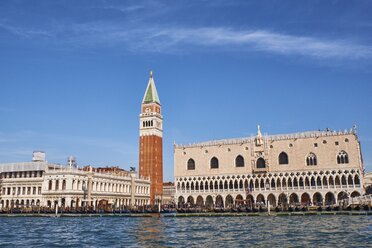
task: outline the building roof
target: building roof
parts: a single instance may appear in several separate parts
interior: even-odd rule
[[[146,91],[142,102],[144,104],[152,103],[156,103],[160,104],[159,96],[158,95],[155,84],[153,78],[152,71],[150,71],[150,76]]]
[[[0,173],[5,172],[13,172],[32,171],[44,171],[48,168],[60,168],[61,166],[62,165],[53,164],[45,162],[20,162],[16,163],[12,163],[0,164]]]
[[[273,135],[262,135],[262,138],[271,141],[297,139],[314,138],[330,136],[349,135],[357,135],[357,131],[355,126],[349,130],[339,131],[329,130],[329,129],[322,131],[311,131],[296,133],[285,134]],[[175,143],[174,146],[176,148],[189,148],[198,147],[222,145],[241,144],[254,142],[257,137],[261,135],[260,129],[257,135],[253,135],[249,137],[237,138],[231,139],[215,140],[204,142],[196,143],[185,145]]]

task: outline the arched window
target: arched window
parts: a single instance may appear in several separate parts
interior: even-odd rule
[[[264,159],[263,158],[259,158],[256,163],[256,167],[259,168],[266,168],[266,163]]]
[[[210,162],[210,165],[211,169],[215,169],[219,168],[219,162],[217,158],[215,157],[213,157]]]
[[[280,153],[278,158],[279,162],[279,164],[288,164],[288,156],[285,152],[281,152],[283,153]]]
[[[240,155],[236,157],[235,164],[236,167],[244,167],[244,158]]]
[[[317,165],[317,158],[315,154],[313,153],[311,153],[307,156],[306,161],[306,162],[308,166],[312,166]]]
[[[187,163],[187,169],[190,170],[195,170],[195,161],[193,159],[189,159]]]
[[[337,156],[337,163],[340,164],[348,164],[349,162],[348,155],[345,151],[341,151]]]

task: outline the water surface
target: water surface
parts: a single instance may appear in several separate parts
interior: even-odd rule
[[[246,247],[250,246],[269,247],[372,247],[372,216],[287,216],[283,217],[201,217],[179,218],[129,218],[125,217],[81,218],[48,218],[28,217],[0,218],[0,247],[10,246],[39,247],[74,247],[78,246],[87,247],[170,247],[174,246],[185,247]]]

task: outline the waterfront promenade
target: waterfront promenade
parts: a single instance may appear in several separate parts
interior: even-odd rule
[[[21,214],[23,213],[15,214],[1,214],[0,217],[7,218],[31,217],[35,217],[58,218],[63,217],[72,218],[70,217],[81,218],[83,217],[88,218],[97,218],[95,217],[104,218],[114,217],[137,218],[172,218],[195,217],[259,217],[282,216],[314,216],[345,215],[372,215],[372,211],[322,211],[324,212],[316,211],[310,211],[306,212],[277,212],[247,213],[233,213],[229,212],[223,213],[206,212],[196,213],[170,213],[160,214],[152,213],[154,214],[146,213],[110,213],[80,214],[82,213],[74,214],[70,213],[52,214]]]

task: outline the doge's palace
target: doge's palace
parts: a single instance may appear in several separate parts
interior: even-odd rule
[[[192,205],[210,207],[230,207],[241,204],[269,204],[274,207],[282,204],[303,205],[332,205],[345,198],[358,196],[363,194],[363,164],[361,151],[356,129],[341,131],[324,130],[280,135],[263,135],[258,127],[257,135],[245,138],[218,140],[187,145],[174,145],[175,180],[176,190],[175,198],[179,205]]]

